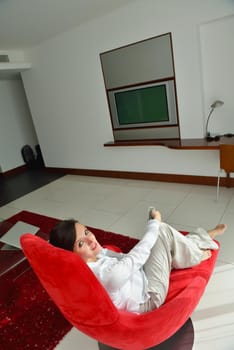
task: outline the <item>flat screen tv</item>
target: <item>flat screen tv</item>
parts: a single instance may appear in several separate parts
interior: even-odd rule
[[[147,84],[109,90],[108,95],[114,135],[121,139],[121,134],[124,139],[134,139],[135,136],[142,134],[142,138],[154,138],[155,134],[153,130],[144,130],[147,129],[164,128],[164,131],[157,130],[157,134],[160,133],[163,138],[169,138],[178,137],[178,131],[174,134],[171,130],[178,130],[178,121],[175,95],[174,80],[163,81]],[[142,128],[142,132],[138,131]],[[166,131],[166,126],[169,129]]]

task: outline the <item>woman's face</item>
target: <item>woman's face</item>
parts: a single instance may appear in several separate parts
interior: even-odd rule
[[[79,255],[85,262],[95,261],[98,253],[100,252],[102,248],[100,244],[97,242],[96,238],[92,232],[88,230],[85,226],[80,223],[76,223],[75,225],[76,233],[76,240],[74,244],[73,251]]]

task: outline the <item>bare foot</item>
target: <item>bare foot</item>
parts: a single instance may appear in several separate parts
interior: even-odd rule
[[[149,209],[149,218],[151,219],[155,219],[161,222],[161,213],[154,208],[153,207]]]
[[[210,258],[212,254],[211,255],[211,250],[203,250],[202,253],[203,251],[203,255],[201,261],[202,261],[206,260]]]
[[[225,224],[221,224],[217,225],[214,229],[208,231],[208,233],[213,240],[217,235],[222,235],[225,231],[227,229],[227,225]]]

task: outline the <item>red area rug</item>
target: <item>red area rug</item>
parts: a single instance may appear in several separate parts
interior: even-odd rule
[[[26,260],[25,261],[3,276],[0,280],[1,288],[0,311],[0,350],[10,350],[41,349],[50,350],[54,348],[68,331],[71,329],[71,325],[66,321],[43,288],[39,282],[36,276],[29,266]],[[13,224],[20,220],[40,227],[39,229],[47,235],[52,227],[58,220],[35,214],[24,211],[6,220]],[[5,225],[4,221],[1,225]]]
[[[55,305],[39,282],[36,276],[29,266],[30,265],[25,261],[3,276],[0,281],[0,350],[22,350],[29,349],[52,350],[72,327],[65,319]],[[6,220],[7,222],[0,223],[1,231],[2,235],[10,228],[11,224],[15,224],[19,220],[40,227],[40,231],[46,239],[51,228],[60,220],[25,211],[23,211]],[[114,244],[118,245],[124,253],[136,244],[137,240],[132,238],[92,228],[92,230],[101,244],[112,244],[114,236]]]

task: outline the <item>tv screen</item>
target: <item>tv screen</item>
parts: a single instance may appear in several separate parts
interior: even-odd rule
[[[169,115],[167,98],[166,85],[162,84],[157,86],[145,87],[129,90],[121,92],[115,92],[114,94],[118,120],[119,125],[139,124],[146,123],[151,123],[164,122],[169,121]]]
[[[179,133],[177,111],[175,88],[175,83],[173,79],[169,79],[162,81],[158,81],[127,87],[121,87],[110,89],[108,91],[108,99],[113,132],[115,140],[129,140],[162,138],[166,139],[179,138]]]

